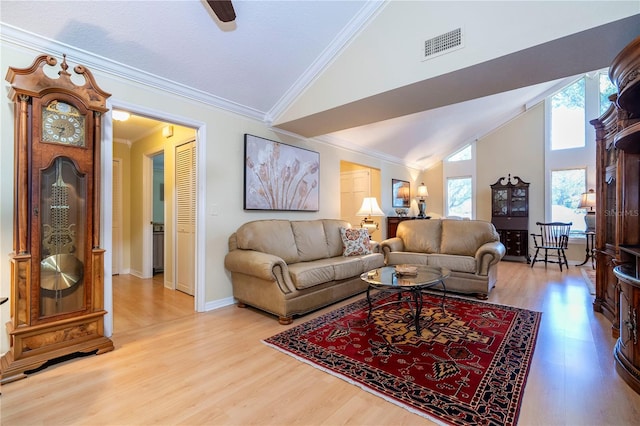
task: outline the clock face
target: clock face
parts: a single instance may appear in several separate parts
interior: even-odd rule
[[[42,141],[47,142],[78,146],[85,146],[85,126],[84,117],[77,109],[70,105],[59,101],[53,101],[48,106],[43,108],[42,115]]]

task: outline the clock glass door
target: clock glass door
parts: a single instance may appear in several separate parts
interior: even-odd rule
[[[40,228],[41,235],[40,258],[40,316],[48,316],[81,310],[84,308],[84,272],[86,268],[86,249],[87,213],[86,198],[87,188],[86,177],[81,174],[70,159],[63,157],[57,157],[49,168],[45,169],[41,175]]]

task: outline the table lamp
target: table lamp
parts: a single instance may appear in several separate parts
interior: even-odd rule
[[[417,198],[419,202],[418,204],[419,206],[419,213],[418,217],[420,218],[424,218],[426,217],[425,212],[426,206],[425,199],[428,195],[428,191],[427,186],[423,183],[422,183],[418,186],[417,191]]]
[[[356,216],[363,216],[365,217],[361,223],[361,227],[369,229],[370,231],[379,229],[379,224],[370,217],[375,216],[385,216],[384,212],[380,208],[375,197],[367,197],[363,199],[362,205],[358,211],[356,212]]]
[[[587,209],[585,216],[586,231],[592,231],[595,229],[596,221],[595,215],[596,199],[596,195],[594,189],[589,189],[589,191],[582,194],[581,199],[578,206],[579,209]]]

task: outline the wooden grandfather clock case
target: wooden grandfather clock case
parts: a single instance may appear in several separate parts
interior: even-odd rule
[[[110,95],[98,87],[90,71],[79,65],[74,68],[73,81],[64,55],[55,79],[57,60],[53,56],[41,55],[36,58],[30,67],[22,69],[10,67],[5,78],[10,84],[9,97],[14,104],[15,124],[14,147],[14,210],[13,251],[10,256],[11,270],[10,321],[7,325],[11,349],[1,357],[0,369],[3,382],[15,380],[51,360],[76,353],[102,353],[113,349],[113,342],[104,336],[103,282],[104,270],[104,250],[100,248],[100,189],[101,114],[107,111],[106,101]]]

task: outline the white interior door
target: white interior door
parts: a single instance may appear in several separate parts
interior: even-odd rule
[[[370,191],[370,174],[369,170],[358,170],[356,171],[341,172],[341,184],[340,188],[341,194],[341,218],[351,223],[352,227],[359,227],[363,217],[354,216],[361,206],[363,199],[369,195]]]
[[[112,193],[112,274],[117,275],[121,273],[123,253],[123,239],[122,234],[123,230],[122,219],[123,214],[122,199],[122,163],[121,159],[113,158]]]
[[[176,273],[176,289],[191,295],[195,293],[195,250],[196,180],[196,145],[194,141],[176,147],[175,165],[176,193]]]

